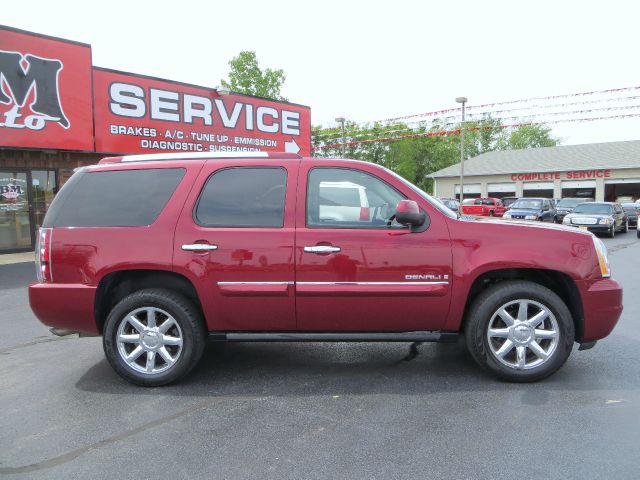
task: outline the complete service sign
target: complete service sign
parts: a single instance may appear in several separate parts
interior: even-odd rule
[[[22,148],[92,151],[109,154],[177,152],[209,152],[278,151],[310,156],[310,109],[304,106],[238,94],[220,95],[216,90],[152,77],[91,67],[91,46],[0,26],[0,146]]]

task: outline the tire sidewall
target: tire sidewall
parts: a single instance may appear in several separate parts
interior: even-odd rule
[[[145,386],[159,386],[173,382],[187,374],[195,365],[201,357],[204,347],[204,330],[201,326],[196,309],[185,297],[170,291],[156,290],[143,290],[127,296],[114,307],[108,316],[105,325],[103,336],[103,346],[106,357],[113,369],[125,379],[135,384]],[[167,370],[160,373],[147,375],[133,370],[120,355],[117,344],[116,338],[119,326],[129,313],[136,309],[146,307],[155,307],[163,310],[170,314],[178,324],[181,330],[183,341],[182,351],[176,363]]]
[[[474,359],[484,368],[504,380],[519,382],[527,382],[540,380],[554,373],[565,363],[573,347],[575,332],[573,321],[570,312],[562,300],[554,292],[536,283],[525,281],[511,281],[498,284],[484,292],[478,297],[472,306],[471,315],[467,324],[466,334],[467,344]],[[490,321],[494,314],[504,304],[517,299],[524,299],[539,302],[549,309],[555,317],[558,324],[559,334],[558,343],[552,357],[542,365],[536,368],[528,370],[516,370],[506,366],[498,361],[491,351],[486,333]]]

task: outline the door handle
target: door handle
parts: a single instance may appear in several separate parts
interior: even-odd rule
[[[315,246],[304,246],[304,252],[321,254],[322,253],[336,253],[341,251],[341,247],[322,245]]]
[[[183,244],[181,248],[182,248],[183,251],[193,251],[197,252],[210,251],[217,250],[218,246],[217,245],[205,244]]]

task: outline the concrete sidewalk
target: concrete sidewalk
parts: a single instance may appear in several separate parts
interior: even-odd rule
[[[21,263],[31,262],[35,261],[35,255],[33,251],[31,252],[27,252],[8,254],[0,254],[0,265],[7,265]]]

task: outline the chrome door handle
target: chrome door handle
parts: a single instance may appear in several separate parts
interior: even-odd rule
[[[316,246],[305,246],[304,248],[304,252],[311,253],[333,253],[340,252],[342,248],[334,246],[318,245]]]
[[[181,247],[183,251],[197,251],[195,252],[210,251],[215,250],[219,247],[217,245],[205,244],[183,244],[182,247]]]

